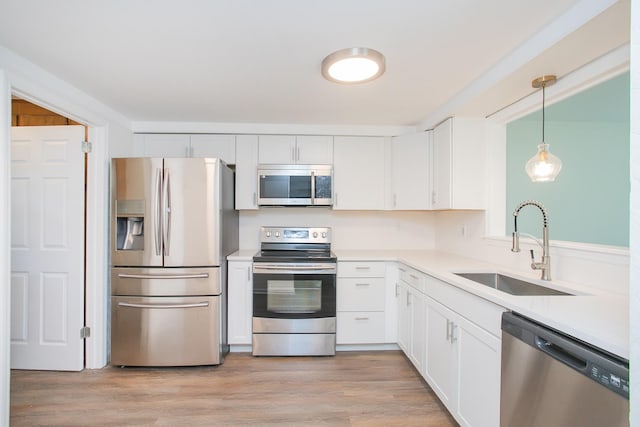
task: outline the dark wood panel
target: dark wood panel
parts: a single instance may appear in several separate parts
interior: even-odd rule
[[[230,353],[223,365],[216,367],[164,368],[123,368],[113,367],[76,373],[62,372],[12,371],[11,384],[11,426],[49,425],[128,425],[215,426],[262,425],[292,426],[311,425],[338,426],[456,426],[455,422],[404,356],[398,351],[380,352],[340,352],[334,357],[268,357],[258,358],[242,353]]]
[[[12,99],[12,126],[40,126],[63,125],[80,125],[77,122],[22,99]]]

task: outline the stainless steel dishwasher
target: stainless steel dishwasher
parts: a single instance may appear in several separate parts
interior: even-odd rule
[[[602,427],[629,426],[629,368],[627,362],[512,312],[505,312],[502,318],[501,417],[500,425],[504,427],[543,426],[547,427],[560,426]]]

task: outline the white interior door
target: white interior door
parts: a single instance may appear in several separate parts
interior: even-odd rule
[[[84,349],[80,333],[84,320],[84,253],[84,165],[81,145],[84,134],[83,126],[48,126],[44,127],[13,127],[12,132],[11,239],[11,369],[63,370],[76,371],[84,369]]]

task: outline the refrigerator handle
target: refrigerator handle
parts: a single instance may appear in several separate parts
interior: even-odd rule
[[[154,232],[155,250],[156,256],[161,256],[162,238],[162,230],[161,226],[162,216],[162,192],[161,188],[162,176],[162,169],[157,167],[155,177],[155,198],[153,210],[155,228]]]
[[[168,168],[165,168],[164,172],[163,187],[163,227],[163,255],[168,256],[170,252],[170,241],[171,209],[171,201],[170,178],[170,173]]]

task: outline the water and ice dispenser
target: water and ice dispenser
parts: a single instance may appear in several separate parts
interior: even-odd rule
[[[144,224],[145,220],[144,213],[144,200],[116,200],[116,250],[144,250]]]

